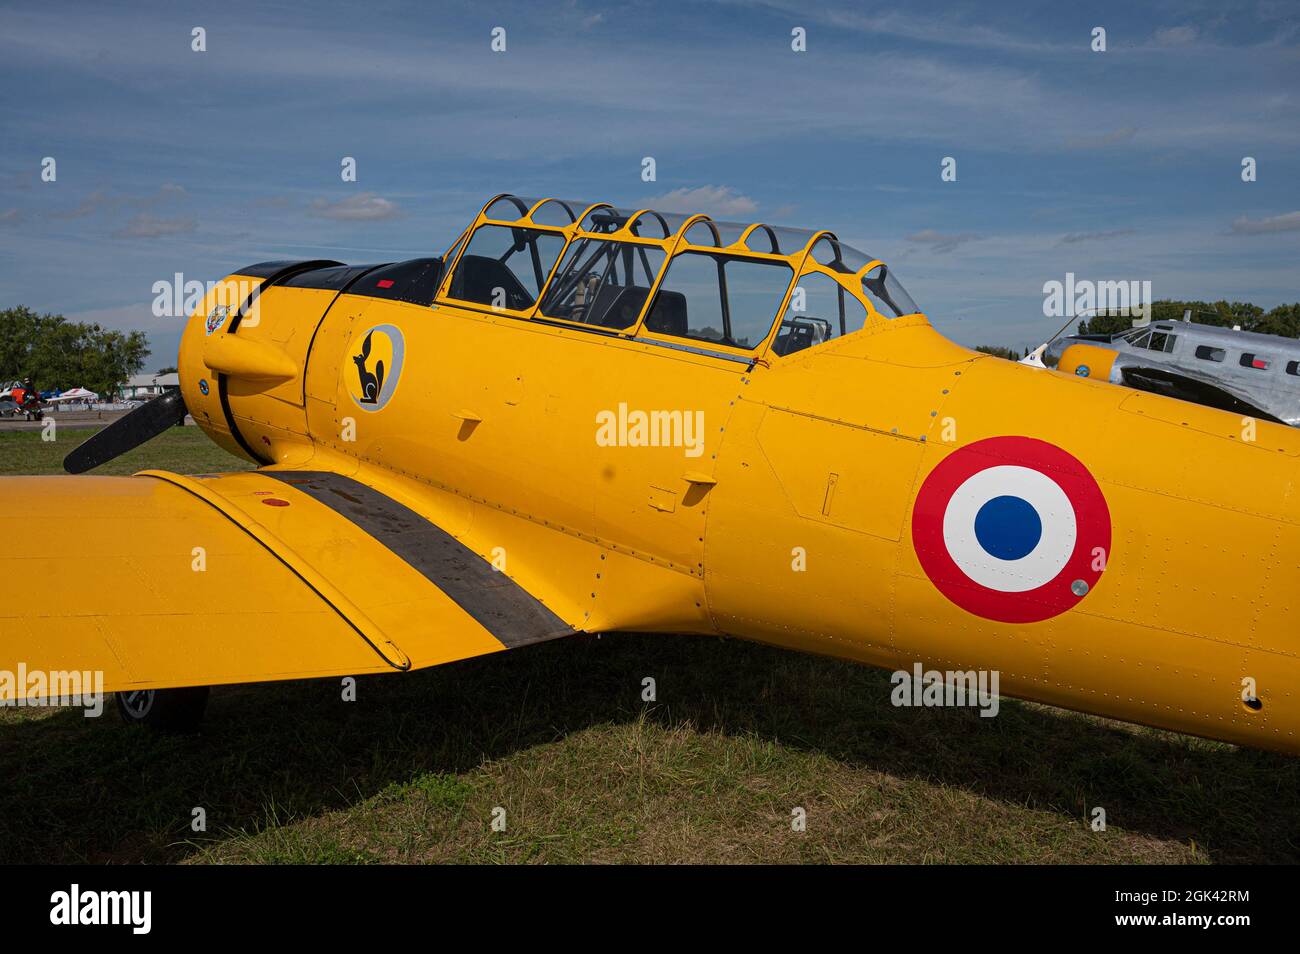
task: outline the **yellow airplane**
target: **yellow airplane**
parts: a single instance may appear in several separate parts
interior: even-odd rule
[[[1300,485],[1300,431],[972,352],[937,334],[886,265],[831,234],[505,194],[492,199],[444,256],[365,268],[318,261],[253,265],[215,285],[186,326],[179,353],[181,389],[122,418],[68,455],[67,469],[82,472],[190,415],[217,444],[260,465],[254,472],[185,476],[153,470],[130,477],[6,478],[0,486],[0,520],[9,568],[40,584],[6,591],[0,670],[100,672],[128,719],[162,726],[194,722],[210,685],[417,669],[581,632],[626,630],[729,635],[897,670],[997,671],[1003,694],[1252,746],[1300,752]],[[93,571],[61,573],[67,553],[94,554]]]

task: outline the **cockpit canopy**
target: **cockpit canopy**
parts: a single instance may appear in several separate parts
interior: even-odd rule
[[[490,201],[445,257],[449,273],[440,290],[439,299],[525,318],[583,326],[589,329],[746,360],[768,353],[783,357],[861,329],[868,324],[920,312],[886,264],[842,242],[832,232],[718,221],[705,215],[622,209],[607,204],[501,195]]]

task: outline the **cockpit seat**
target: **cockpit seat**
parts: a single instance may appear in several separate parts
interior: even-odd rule
[[[653,307],[645,322],[646,329],[657,333],[678,336],[686,336],[689,330],[686,299],[684,294],[680,292],[661,290],[656,297]]]
[[[831,326],[829,322],[820,318],[800,316],[783,322],[773,343],[772,349],[775,354],[786,356],[822,343],[831,337]]]
[[[527,309],[533,303],[533,297],[522,285],[508,266],[496,258],[466,254],[461,257],[450,291],[451,298],[492,306],[498,304],[511,309]],[[505,302],[494,301],[494,292],[498,287],[505,291]]]
[[[634,325],[649,294],[650,288],[642,286],[627,286],[605,285],[600,289],[588,313],[587,323],[613,329],[625,329]]]

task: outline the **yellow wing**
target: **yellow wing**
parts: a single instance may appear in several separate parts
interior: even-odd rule
[[[403,670],[435,665],[572,633],[574,629],[526,591],[431,522],[367,485],[333,473],[272,471],[189,477],[153,471],[132,477],[21,477],[0,479],[0,565],[5,596],[0,606],[0,671],[103,671],[105,691],[247,682]]]

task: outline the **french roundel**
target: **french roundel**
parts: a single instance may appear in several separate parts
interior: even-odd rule
[[[1108,506],[1097,482],[1079,460],[1057,446],[1034,438],[1007,436],[984,439],[953,451],[926,477],[918,493],[912,519],[913,542],[923,570],[935,586],[952,602],[977,616],[1004,622],[1027,623],[1051,618],[1078,604],[1098,582],[1110,552],[1111,524]]]

